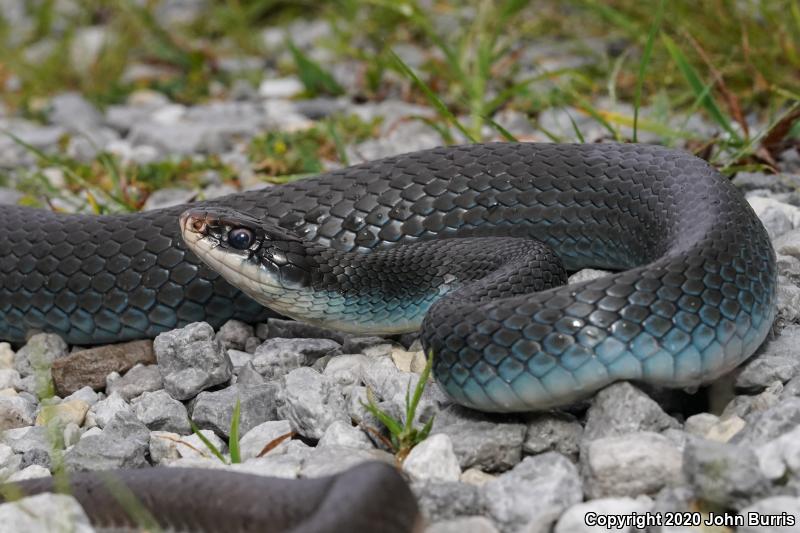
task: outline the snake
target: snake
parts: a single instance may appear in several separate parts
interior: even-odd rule
[[[683,151],[647,144],[566,144],[504,142],[443,147],[399,155],[327,172],[310,178],[212,200],[133,214],[95,216],[58,214],[14,205],[0,209],[0,338],[21,343],[30,331],[51,331],[78,345],[148,337],[200,320],[217,327],[231,318],[253,323],[269,315],[262,302],[289,316],[356,332],[393,333],[418,329],[424,351],[433,356],[433,373],[442,390],[460,405],[491,413],[541,410],[571,404],[620,379],[668,387],[689,387],[714,380],[748,359],[768,335],[776,312],[776,257],[764,226],[737,188],[705,161]],[[611,270],[611,274],[564,286],[565,273],[590,267]]]
[[[61,488],[53,478],[38,478],[15,483],[13,489],[23,497],[64,489],[78,501],[93,527],[101,531],[201,531],[205,533],[326,533],[384,531],[391,533],[422,532],[422,522],[416,502],[407,484],[395,467],[377,460],[360,464],[336,475],[310,479],[284,479],[224,470],[193,468],[165,467],[72,473]]]

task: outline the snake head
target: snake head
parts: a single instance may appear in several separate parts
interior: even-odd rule
[[[312,266],[306,255],[305,242],[279,228],[259,220],[254,217],[230,208],[217,206],[192,208],[180,215],[181,234],[185,243],[201,260],[231,283],[249,294],[254,291],[254,284],[262,288],[267,285],[277,288],[292,289],[306,286],[310,283]]]

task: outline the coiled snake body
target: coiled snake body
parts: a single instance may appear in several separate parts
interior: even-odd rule
[[[623,272],[577,285],[479,302],[459,300],[432,306],[422,326],[421,339],[436,356],[435,374],[446,391],[460,403],[483,410],[527,410],[562,404],[618,379],[638,379],[669,386],[683,386],[710,380],[744,361],[764,339],[775,313],[776,268],[774,254],[765,229],[738,191],[707,164],[685,153],[644,145],[570,145],[497,143],[434,149],[375,161],[285,185],[226,197],[203,205],[230,207],[335,250],[366,252],[391,245],[435,238],[498,235],[536,238],[553,248],[569,270],[592,266]],[[28,330],[52,330],[78,345],[146,337],[202,319],[217,327],[230,318],[256,321],[265,311],[189,253],[179,234],[177,219],[187,205],[139,214],[107,216],[62,215],[19,207],[3,207],[0,219],[0,338],[20,342]]]
[[[511,273],[498,291],[487,290],[479,297],[445,298],[431,305],[420,329],[424,347],[434,353],[436,378],[449,395],[462,404],[486,411],[520,411],[563,405],[617,380],[632,379],[668,386],[687,386],[709,381],[743,362],[764,340],[775,314],[776,260],[765,229],[740,193],[708,164],[688,154],[655,146],[608,144],[582,145],[496,143],[432,149],[362,164],[309,179],[200,204],[200,208],[230,208],[311,242],[345,252],[370,252],[399,244],[453,237],[497,236],[535,238],[553,248],[569,271],[592,266],[620,272],[583,283],[528,294],[529,279]],[[0,338],[20,342],[28,330],[51,330],[80,345],[151,336],[202,319],[217,327],[230,317],[254,322],[265,311],[198,260],[181,239],[177,219],[188,205],[132,215],[99,216],[63,215],[18,207],[0,209]]]

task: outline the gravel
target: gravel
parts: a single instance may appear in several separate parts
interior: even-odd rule
[[[190,433],[191,429],[186,408],[182,403],[174,399],[165,390],[159,390],[154,392],[146,392],[133,401],[133,411],[136,417],[141,422],[151,431],[165,431],[186,434]]]
[[[191,418],[198,427],[211,429],[218,434],[227,438],[229,434],[234,411],[238,399],[240,406],[240,419],[239,426],[241,434],[245,434],[249,430],[266,421],[274,420],[276,415],[276,388],[273,382],[261,385],[251,386],[242,386],[236,385],[217,391],[200,393],[195,400]]]
[[[324,435],[326,429],[335,421],[349,422],[347,408],[341,388],[331,379],[310,368],[305,367],[293,370],[284,377],[278,398],[278,405],[277,412],[280,417],[289,420],[293,430],[308,438],[319,439]]]
[[[780,275],[776,332],[732,378],[736,394],[710,413],[699,396],[682,405],[670,401],[671,395],[616,382],[573,409],[516,416],[489,415],[452,405],[435,384],[428,384],[415,420],[418,427],[433,416],[432,434],[408,454],[403,466],[433,533],[507,532],[578,533],[598,530],[585,524],[587,514],[626,514],[713,504],[748,512],[800,514],[800,360],[795,352],[800,336],[800,205],[796,192],[797,177],[740,172],[734,179],[774,240]],[[0,478],[22,479],[49,474],[57,448],[70,471],[156,465],[224,467],[189,428],[188,416],[226,454],[234,407],[239,400],[242,463],[229,469],[292,478],[334,474],[365,460],[395,461],[383,442],[366,428],[382,429],[380,422],[363,410],[369,388],[380,407],[403,419],[406,390],[415,385],[424,357],[410,335],[392,339],[348,334],[273,317],[254,326],[231,319],[216,331],[207,323],[195,323],[144,341],[72,350],[55,334],[36,334],[15,351],[0,342],[0,443]],[[332,113],[352,113],[367,120],[380,117],[379,136],[344,148],[352,163],[441,144],[441,134],[417,117],[433,117],[432,109],[389,97],[381,102],[358,103],[353,97],[302,99],[303,84],[295,77],[279,77],[272,68],[292,60],[282,48],[287,34],[354,93],[358,76],[351,62],[327,62],[315,44],[334,34],[328,22],[302,21],[259,36],[276,58],[219,58],[219,68],[228,74],[254,68],[263,73],[258,87],[242,78],[233,83],[228,100],[214,96],[202,105],[181,105],[152,90],[136,90],[125,103],[107,106],[102,112],[78,93],[57,93],[41,111],[46,124],[1,116],[0,125],[46,153],[54,153],[65,138],[68,153],[85,161],[100,150],[117,154],[123,162],[152,163],[169,156],[213,154],[236,169],[241,187],[264,186],[244,152],[248,139],[263,132],[303,128]],[[588,142],[607,135],[602,126],[575,108],[542,110],[535,118],[514,109],[499,110],[493,119],[524,140],[544,140],[539,124],[566,138],[574,137],[574,119]],[[537,43],[521,51],[523,61],[547,70],[585,62],[563,43]],[[77,69],[86,69],[99,54],[105,27],[81,28],[71,51]],[[78,532],[91,530],[73,499],[58,496],[29,499],[36,510],[64,507]],[[21,516],[18,504],[2,504],[0,519],[20,531],[39,530],[56,517]],[[0,169],[31,167],[36,158],[6,138],[0,138]],[[198,189],[176,187],[155,192],[147,199],[146,210],[198,198]],[[411,66],[425,64],[430,51],[400,44],[397,51]],[[238,190],[217,178],[199,194],[200,199]],[[139,64],[125,71],[126,81],[164,71],[157,66]],[[797,172],[797,148],[789,148],[777,161],[785,172]],[[571,276],[571,283],[604,276],[608,272],[586,269]],[[49,374],[61,399],[39,400]],[[16,203],[21,195],[10,189],[1,189],[0,203]],[[179,17],[192,9],[172,6],[158,16]],[[789,531],[767,526],[745,526],[740,532]],[[693,116],[688,128],[703,130],[709,126]],[[49,176],[64,183],[63,172],[49,168]],[[630,115],[628,105],[602,106]],[[44,423],[57,426],[52,440]],[[432,23],[452,24],[445,15]],[[275,447],[257,457],[271,442]]]
[[[413,448],[403,463],[403,470],[414,480],[420,480],[433,479],[443,481],[459,481],[461,470],[450,439],[446,434],[437,434],[431,436]]]
[[[221,341],[217,340],[213,328],[206,323],[193,323],[181,329],[161,334],[155,339],[153,346],[166,391],[176,400],[185,400],[193,397],[205,389],[228,381],[232,375],[232,364]]]
[[[7,531],[42,531],[46,532],[67,531],[74,533],[94,533],[94,529],[90,524],[87,516],[77,500],[71,496],[56,494],[42,494],[21,499],[15,502],[0,504],[0,522]]]
[[[443,433],[449,436],[453,444],[455,453],[463,470],[474,466],[490,472],[507,470],[520,462],[526,431],[526,425],[515,421],[502,421],[502,418],[494,417],[453,405],[438,413],[433,424],[432,434]]]
[[[482,490],[490,516],[505,530],[514,530],[535,521],[540,525],[553,522],[559,517],[564,510],[582,501],[583,495],[580,476],[574,464],[565,457],[555,452],[548,452],[534,457],[527,457],[512,469],[484,485]]]
[[[654,494],[665,486],[676,485],[682,482],[682,458],[680,450],[666,437],[652,432],[640,432],[630,434],[598,438],[588,443],[581,455],[581,473],[584,481],[586,494],[591,498],[601,498],[617,496],[634,496],[642,494]]]

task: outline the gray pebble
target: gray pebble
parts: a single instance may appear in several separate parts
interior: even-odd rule
[[[133,402],[133,411],[137,418],[151,430],[174,432],[183,435],[191,432],[187,410],[182,403],[174,399],[165,390],[159,390],[154,392],[145,392]]]
[[[364,366],[369,363],[365,355],[357,354],[346,354],[337,356],[331,359],[325,367],[322,374],[332,379],[343,388],[355,385],[360,382]]]
[[[36,405],[28,400],[20,396],[10,396],[0,395],[0,431],[33,425],[35,419]]]
[[[374,445],[365,432],[349,423],[339,420],[335,420],[327,428],[317,444],[317,447],[335,446],[365,449],[373,449]]]
[[[525,440],[523,444],[523,452],[530,454],[536,454],[548,451],[556,451],[568,457],[576,458],[578,454],[583,428],[578,420],[574,416],[567,413],[550,412],[534,415],[528,420]]]
[[[88,517],[77,500],[69,495],[47,493],[34,496],[30,496],[13,502],[0,504],[0,521],[7,532],[35,532],[48,532],[68,531],[72,533],[94,533],[94,529],[90,524]]]
[[[164,382],[164,387],[174,399],[185,400],[212,386],[227,382],[232,376],[232,364],[222,343],[216,338],[212,327],[205,322],[190,324],[183,328],[158,335],[153,343],[153,347]]]
[[[497,529],[494,525],[488,518],[481,516],[468,516],[447,520],[439,521],[427,527],[425,533],[498,533]]]
[[[738,533],[800,533],[800,498],[787,496],[775,496],[758,501],[741,510],[740,514],[748,519],[745,525],[737,529]],[[770,519],[776,522],[770,524]]]
[[[688,442],[684,452],[684,470],[689,483],[695,490],[698,496],[707,501],[726,507],[740,509],[762,496],[766,495],[769,486],[766,478],[760,469],[757,458],[753,450],[747,446],[716,442],[702,439],[693,439]]]
[[[24,377],[31,375],[35,371],[44,371],[48,372],[51,365],[54,360],[68,355],[68,348],[66,344],[58,335],[46,333],[40,333],[32,336],[24,346],[18,350],[14,356],[14,365],[16,370]]]
[[[435,522],[453,519],[467,515],[484,514],[486,508],[484,496],[479,487],[465,483],[434,480],[420,480],[411,484],[411,489],[417,498],[420,509],[429,522]]]
[[[198,395],[194,404],[191,417],[198,427],[212,429],[218,434],[228,438],[231,426],[231,422],[237,398],[240,402],[240,421],[239,428],[240,434],[244,434],[263,422],[275,419],[276,411],[276,384],[268,383],[263,385],[251,386],[240,386],[236,385],[214,392],[203,392]]]
[[[105,427],[100,434],[84,436],[71,448],[64,453],[64,462],[68,471],[104,470],[118,468],[140,468],[148,466],[145,456],[149,446],[149,431],[130,411],[124,411],[117,414]]]
[[[607,498],[597,499],[575,505],[566,510],[561,516],[555,526],[553,533],[596,533],[604,528],[600,528],[595,524],[590,525],[587,521],[598,518],[602,519],[610,515],[643,515],[649,512],[653,506],[653,502],[648,496],[641,496],[635,499],[631,498]],[[616,528],[612,530],[621,533],[634,533],[639,530],[633,527],[626,526],[621,528]]]
[[[800,325],[788,325],[782,332],[780,336],[773,338],[762,344],[753,357],[741,369],[735,383],[737,388],[759,392],[777,380],[785,384],[796,375],[800,369],[800,360],[796,356],[796,350],[800,336]]]
[[[217,340],[221,341],[224,347],[229,350],[244,350],[247,340],[255,335],[253,327],[238,320],[229,320],[221,326],[216,335]]]
[[[392,465],[395,461],[394,456],[381,450],[371,450],[355,449],[347,447],[329,446],[319,449],[315,447],[302,464],[301,477],[318,477],[334,475],[366,461],[382,461]]]
[[[658,432],[671,427],[679,427],[678,422],[664,412],[658,404],[643,392],[627,382],[620,382],[611,385],[597,393],[586,415],[586,423],[583,435],[584,443],[602,437],[621,435],[642,431],[653,431]]]
[[[413,480],[434,479],[442,481],[459,481],[461,470],[453,449],[453,445],[449,437],[444,434],[431,435],[413,448],[403,462],[403,469]]]
[[[283,379],[284,385],[278,398],[278,415],[282,418],[289,420],[293,429],[303,436],[316,439],[321,438],[328,427],[335,421],[349,422],[347,407],[341,389],[334,381],[310,368],[298,368],[288,373]]]
[[[248,361],[238,370],[236,384],[240,386],[255,386],[264,384],[266,381],[262,375],[254,368],[252,361]]]
[[[764,444],[791,430],[800,425],[800,397],[791,397],[782,400],[775,405],[761,412],[756,413],[748,419],[746,427],[734,436],[730,442],[754,445]]]
[[[580,477],[574,464],[562,455],[555,452],[548,452],[540,455],[527,457],[511,470],[486,483],[483,488],[489,514],[500,525],[502,530],[516,530],[534,521],[542,525],[554,522],[564,510],[583,501],[583,494]]]
[[[668,438],[650,431],[622,435],[605,437],[590,441],[581,453],[581,472],[584,480],[587,496],[591,498],[599,498],[621,496],[633,496],[656,493],[665,486],[679,484],[682,480],[682,458],[680,450]]]
[[[526,430],[526,426],[512,418],[494,417],[453,405],[436,414],[431,434],[446,433],[450,438],[462,469],[476,467],[490,472],[507,470],[520,462]]]
[[[110,396],[103,400],[101,400],[92,405],[87,413],[85,424],[87,427],[96,426],[103,428],[115,416],[119,413],[125,411],[130,411],[132,406],[120,395],[113,392]]]
[[[270,338],[257,348],[252,361],[255,369],[267,379],[274,379],[285,375],[295,369],[307,366],[323,356],[341,353],[339,343],[329,339],[304,339]]]
[[[279,438],[291,433],[291,427],[288,421],[284,420],[262,422],[248,431],[240,440],[240,450],[242,462],[257,457],[265,448]],[[270,456],[279,455],[287,450],[290,441],[290,437],[288,437],[266,453]]]
[[[157,365],[147,365],[137,364],[122,376],[107,385],[106,390],[108,394],[118,393],[124,400],[130,400],[146,392],[157,391],[163,387],[163,382],[160,370]]]

